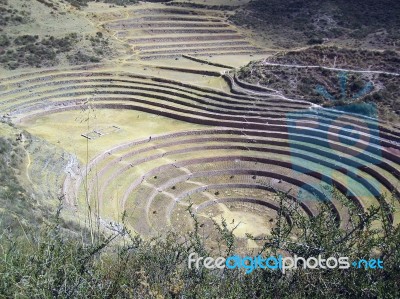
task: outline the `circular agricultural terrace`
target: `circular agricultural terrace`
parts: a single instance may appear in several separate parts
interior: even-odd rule
[[[399,193],[400,132],[372,119],[314,107],[307,102],[286,100],[262,88],[245,85],[228,75],[224,75],[232,91],[225,92],[158,77],[138,75],[133,73],[104,71],[100,65],[90,69],[72,69],[65,71],[43,71],[4,79],[1,83],[1,115],[17,124],[68,111],[79,111],[91,109],[112,111],[117,114],[122,110],[137,111],[200,126],[192,130],[181,130],[138,138],[115,145],[97,155],[73,174],[66,174],[62,189],[66,204],[84,209],[86,195],[92,204],[98,206],[101,218],[117,222],[125,210],[129,227],[141,235],[150,236],[169,229],[186,230],[192,225],[187,209],[191,202],[193,210],[208,227],[212,227],[209,217],[219,221],[221,215],[231,224],[240,223],[237,234],[242,237],[247,232],[257,235],[266,234],[274,225],[274,219],[279,208],[278,191],[285,192],[301,212],[310,217],[318,213],[317,206],[320,201],[331,207],[341,226],[345,228],[349,217],[348,210],[331,193],[329,187],[333,186],[363,211],[374,205],[387,205],[381,194]],[[399,214],[387,214],[390,222],[399,223]],[[94,147],[97,140],[88,140]]]
[[[266,235],[274,226],[279,204],[279,192],[286,193],[290,204],[296,205],[300,213],[308,217],[317,215],[319,203],[329,206],[335,215],[339,225],[346,230],[350,214],[345,204],[332,195],[332,187],[342,194],[356,207],[365,211],[372,206],[386,207],[390,198],[381,195],[400,194],[400,130],[380,121],[365,117],[317,107],[308,102],[286,99],[273,90],[241,82],[221,65],[215,64],[207,71],[203,67],[189,70],[181,76],[197,75],[193,81],[203,77],[217,78],[227,86],[223,90],[160,75],[156,71],[148,75],[139,67],[141,62],[164,59],[164,69],[173,70],[175,65],[181,67],[182,59],[174,64],[176,58],[186,54],[193,61],[201,61],[195,56],[253,55],[264,51],[250,43],[234,26],[226,22],[220,12],[159,7],[151,9],[135,9],[112,15],[99,15],[100,25],[121,41],[131,44],[134,54],[124,61],[126,67],[112,67],[104,65],[93,65],[60,70],[46,70],[5,78],[0,81],[0,112],[3,118],[30,131],[39,119],[43,124],[39,136],[61,144],[68,134],[79,149],[79,164],[69,166],[60,173],[63,183],[52,188],[60,188],[66,206],[75,207],[84,214],[88,202],[98,213],[106,228],[111,223],[119,223],[125,211],[127,226],[139,235],[150,236],[172,229],[182,232],[194,225],[187,210],[190,204],[205,229],[212,230],[212,219],[220,223],[222,215],[232,227],[239,224],[235,233],[242,238],[247,233],[257,236]],[[106,128],[90,127],[89,122],[96,124],[104,115],[108,116]],[[393,224],[399,223],[400,215],[396,212],[386,215]],[[73,120],[88,123],[86,131],[70,124]],[[149,121],[139,126],[141,116]],[[290,215],[283,215],[287,222],[291,222]],[[116,125],[122,114],[124,122]],[[91,153],[85,156],[85,150],[94,149]],[[70,146],[64,150],[73,153]]]

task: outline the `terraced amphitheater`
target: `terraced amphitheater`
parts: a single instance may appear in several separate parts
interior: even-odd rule
[[[46,183],[50,196],[61,195],[66,207],[77,212],[76,218],[83,219],[88,207],[98,215],[106,229],[116,230],[120,227],[123,213],[129,229],[143,236],[150,237],[171,229],[182,231],[190,229],[193,223],[187,210],[190,205],[206,230],[213,231],[213,220],[220,222],[223,216],[231,225],[239,224],[235,234],[244,240],[247,233],[257,236],[266,235],[276,225],[275,218],[280,209],[279,194],[284,192],[300,212],[309,217],[316,215],[319,202],[329,206],[336,215],[337,224],[348,230],[349,204],[365,211],[372,206],[382,206],[392,224],[400,223],[399,202],[395,202],[396,211],[388,211],[390,195],[400,195],[400,128],[372,118],[323,108],[306,101],[289,99],[274,90],[240,81],[226,64],[203,60],[215,55],[228,56],[233,60],[244,55],[250,60],[254,54],[264,56],[272,51],[254,45],[229,23],[221,11],[164,6],[160,4],[147,4],[146,8],[121,9],[97,15],[98,26],[114,34],[115,38],[130,45],[134,52],[116,61],[65,68],[47,69],[2,77],[0,81],[0,110],[3,121],[8,122],[46,140],[67,152],[65,169]],[[334,194],[335,190],[347,198],[348,203],[341,202]],[[285,215],[287,223],[291,222],[290,215]],[[249,241],[246,246],[259,246]],[[95,9],[89,8],[89,16]]]
[[[114,115],[128,111],[130,124],[116,122],[115,126],[122,129],[126,141],[103,150],[96,143],[107,138],[115,141],[117,132],[102,136],[101,131],[95,134],[99,138],[83,137],[77,131],[59,132],[50,138],[68,139],[68,134],[75,145],[77,139],[87,142],[96,154],[86,166],[82,163],[68,173],[63,184],[63,193],[68,204],[83,206],[86,195],[93,206],[98,206],[101,216],[107,222],[118,220],[122,212],[126,212],[132,229],[140,234],[149,236],[168,228],[186,229],[190,224],[186,210],[191,201],[195,211],[210,225],[208,219],[222,214],[224,218],[243,222],[243,232],[263,234],[274,225],[266,222],[266,215],[273,219],[278,207],[276,191],[286,192],[310,218],[316,213],[315,204],[321,200],[332,206],[342,226],[346,228],[347,211],[340,202],[334,200],[326,187],[332,185],[359,207],[365,209],[372,205],[385,205],[380,194],[399,192],[399,132],[374,120],[314,107],[307,102],[291,101],[277,97],[268,90],[236,88],[236,83],[225,76],[232,88],[230,93],[162,78],[126,72],[112,72],[99,65],[87,70],[43,71],[2,80],[2,95],[1,110],[4,117],[34,133],[47,130],[58,120],[88,112],[94,118],[105,111]],[[156,122],[173,121],[160,132],[135,138],[135,118],[156,115]],[[387,215],[393,223],[399,223],[398,214]],[[176,124],[190,124],[187,129],[175,130]],[[77,153],[83,163],[84,153]],[[62,126],[69,126],[67,121]]]
[[[236,27],[227,21],[227,16],[219,10],[207,9],[198,9],[178,7],[166,7],[154,5],[144,8],[136,8],[119,13],[109,14],[111,13],[96,14],[96,20],[100,20],[100,26],[111,32],[118,39],[132,46],[133,53],[129,60],[134,60],[138,59],[145,60],[178,58],[182,55],[199,56],[209,56],[207,57],[230,55],[258,55],[270,52],[254,44]]]

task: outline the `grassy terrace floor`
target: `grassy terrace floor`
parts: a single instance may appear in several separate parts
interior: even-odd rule
[[[206,65],[198,63],[197,73],[184,73],[174,70],[165,70],[152,66],[135,65],[114,69],[99,65],[87,70],[49,71],[18,76],[3,80],[1,86],[4,96],[0,106],[5,116],[32,134],[43,138],[75,155],[79,162],[74,172],[67,174],[62,189],[67,202],[84,211],[87,196],[105,221],[118,221],[123,211],[127,211],[127,219],[131,229],[144,236],[150,236],[167,228],[188,229],[191,225],[183,214],[189,203],[193,202],[194,206],[205,225],[211,229],[208,218],[253,219],[257,227],[244,223],[237,234],[268,232],[273,224],[266,219],[260,224],[261,211],[271,210],[272,216],[278,204],[271,190],[286,192],[295,200],[301,199],[301,207],[306,215],[315,215],[316,198],[325,198],[335,211],[342,227],[346,228],[348,213],[342,203],[330,199],[328,186],[333,184],[356,205],[365,210],[372,205],[384,205],[379,195],[400,189],[397,178],[399,160],[388,148],[397,148],[398,132],[368,118],[362,119],[332,111],[313,108],[307,102],[286,100],[278,97],[272,92],[252,91],[242,87],[236,91],[231,77],[222,78],[217,67],[211,66],[215,76],[206,75]],[[350,125],[366,136],[353,145],[343,143],[342,139],[353,138],[339,128]],[[210,88],[204,83],[210,80],[221,83],[219,89]],[[199,84],[181,83],[177,75],[191,82],[197,77]],[[394,224],[400,222],[397,211],[391,218]],[[195,70],[196,63],[187,61],[190,70]],[[96,137],[89,140],[81,135]],[[252,248],[258,244],[246,244]],[[102,137],[100,132],[109,132]]]

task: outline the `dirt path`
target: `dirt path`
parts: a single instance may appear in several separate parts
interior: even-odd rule
[[[358,70],[341,68],[329,67],[324,66],[308,65],[303,65],[283,64],[275,63],[263,62],[263,66],[279,66],[297,68],[320,68],[328,70],[339,71],[350,72],[359,73],[382,74],[396,76],[400,76],[400,73],[388,72],[384,71],[364,70]]]

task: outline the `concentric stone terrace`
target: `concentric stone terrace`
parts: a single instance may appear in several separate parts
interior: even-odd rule
[[[137,56],[132,57],[133,60],[139,58],[143,60],[157,59],[178,57],[183,54],[189,54],[193,56],[198,56],[260,54],[264,52],[261,48],[251,44],[249,40],[245,38],[238,28],[227,22],[225,14],[218,10],[190,9],[175,7],[160,7],[155,5],[144,8],[137,8],[113,15],[105,14],[99,17],[102,22],[102,26],[112,32],[119,39],[130,44],[135,52]]]
[[[311,217],[317,213],[317,203],[321,201],[332,208],[344,229],[349,217],[348,210],[331,193],[331,185],[357,206],[364,210],[373,205],[387,206],[382,194],[399,193],[400,131],[373,119],[315,107],[308,103],[286,99],[267,89],[242,83],[227,73],[224,78],[232,90],[225,91],[202,87],[159,77],[139,75],[128,71],[113,71],[101,66],[60,71],[43,71],[3,79],[0,86],[1,96],[0,108],[3,117],[17,124],[69,111],[82,111],[90,109],[109,110],[116,115],[124,110],[142,112],[164,118],[199,126],[137,138],[133,131],[129,141],[113,145],[95,156],[85,165],[80,165],[79,169],[66,175],[63,187],[64,200],[70,205],[76,204],[83,208],[85,198],[98,207],[101,218],[117,222],[125,210],[129,226],[138,233],[147,236],[172,228],[184,230],[192,225],[186,210],[191,202],[194,211],[210,226],[209,216],[217,220],[220,215],[231,221],[244,223],[243,233],[264,234],[274,225],[274,217],[278,208],[277,191],[285,192],[304,214]],[[387,214],[392,223],[399,223],[399,214]],[[89,141],[90,146],[95,146],[96,140]]]

